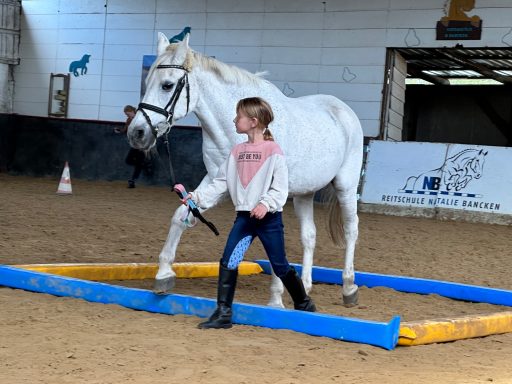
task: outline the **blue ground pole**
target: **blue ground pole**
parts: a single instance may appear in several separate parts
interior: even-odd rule
[[[0,265],[0,285],[35,292],[45,293],[57,296],[74,297],[92,302],[108,304],[116,304],[129,308],[151,312],[174,315],[183,314],[201,317],[207,317],[212,313],[216,306],[215,300],[205,298],[174,294],[162,295],[157,295],[148,290],[130,288],[25,270],[13,267]],[[272,308],[265,306],[240,303],[233,303],[233,323],[279,329],[287,329],[311,335],[331,338],[346,341],[374,345],[390,350],[394,349],[398,341],[400,322],[400,317],[396,316],[388,323],[361,320],[354,318],[348,318],[325,314],[304,312],[293,310]]]
[[[401,292],[424,294],[435,294],[454,299],[475,302],[487,303],[497,305],[512,306],[512,291],[444,281],[392,275],[387,275],[364,272],[355,272],[355,284],[371,288],[380,286],[394,289]],[[314,267],[312,269],[312,276],[313,282],[342,285],[342,274],[343,270],[323,267]],[[270,263],[266,260],[255,260],[261,266],[265,273],[270,274],[271,270]],[[298,264],[292,264],[299,274],[302,272],[302,266]]]

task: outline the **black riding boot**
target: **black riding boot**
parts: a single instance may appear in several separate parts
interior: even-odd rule
[[[207,321],[203,322],[198,325],[198,328],[203,329],[216,328],[214,329],[225,328],[232,328],[232,309],[231,309],[237,281],[238,269],[231,270],[226,268],[220,264],[219,267],[218,292],[217,299],[217,308]]]
[[[291,296],[294,303],[294,308],[297,310],[312,312],[316,312],[316,307],[312,299],[306,294],[304,286],[302,281],[293,267],[292,267],[283,278],[280,278]]]

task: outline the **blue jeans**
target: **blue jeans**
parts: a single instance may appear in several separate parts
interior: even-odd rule
[[[245,254],[255,237],[259,238],[267,254],[269,260],[275,273],[279,278],[284,277],[290,268],[286,256],[284,238],[284,227],[282,221],[282,212],[267,213],[263,219],[250,218],[250,212],[244,211],[238,212],[233,226],[227,240],[221,262],[224,267],[230,269],[236,269],[243,259]]]

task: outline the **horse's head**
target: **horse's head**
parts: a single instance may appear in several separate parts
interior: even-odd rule
[[[481,149],[471,162],[470,166],[473,174],[474,179],[479,179],[482,175],[485,158],[488,152],[486,150],[485,152]]]
[[[191,90],[194,80],[189,74],[192,68],[190,63],[189,34],[184,37],[183,41],[171,44],[164,34],[159,33],[157,49],[158,56],[151,68],[146,79],[146,91],[141,103],[139,104],[137,113],[129,127],[127,133],[129,141],[132,147],[140,149],[149,149],[156,143],[156,139],[166,133],[176,121],[184,117],[193,110],[197,102],[197,97]]]
[[[89,63],[89,60],[91,55],[87,54],[84,54],[81,60],[84,63]]]

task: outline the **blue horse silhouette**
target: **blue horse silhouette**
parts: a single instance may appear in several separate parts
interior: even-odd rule
[[[80,74],[83,75],[87,73],[87,68],[86,64],[89,63],[89,59],[91,55],[87,54],[84,54],[81,60],[71,62],[70,66],[69,67],[69,72],[72,72],[74,76],[78,77],[79,75],[78,70],[81,69],[81,70]]]
[[[184,37],[191,32],[191,27],[187,26],[178,34],[172,37],[169,41],[171,43],[175,43],[183,41]]]

